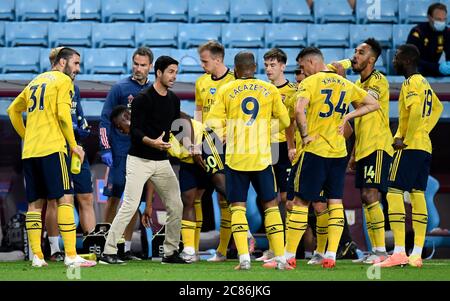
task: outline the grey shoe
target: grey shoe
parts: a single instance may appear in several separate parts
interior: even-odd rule
[[[374,264],[379,263],[387,259],[388,255],[387,252],[379,252],[377,251],[366,258],[363,262],[363,263],[368,264]]]
[[[240,265],[238,265],[233,269],[238,270],[250,270],[251,266],[250,261],[246,260],[243,261],[238,264]]]
[[[307,264],[312,265],[321,265],[324,258],[321,254],[317,253],[314,253],[312,257],[307,263]]]

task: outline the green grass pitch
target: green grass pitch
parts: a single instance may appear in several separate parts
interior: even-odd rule
[[[30,262],[21,261],[0,263],[0,281],[31,281],[35,280],[46,281],[73,281],[75,276],[83,281],[110,281],[126,280],[135,281],[304,281],[332,281],[336,280],[343,281],[373,281],[367,275],[381,281],[450,281],[450,260],[425,260],[423,268],[414,268],[409,266],[389,268],[378,271],[372,270],[368,272],[369,265],[356,264],[348,260],[339,260],[335,269],[324,269],[320,266],[313,266],[307,265],[305,260],[297,260],[297,269],[289,271],[270,270],[263,268],[259,262],[252,261],[251,271],[236,271],[232,268],[237,264],[236,259],[221,263],[209,263],[204,261],[187,265],[163,265],[159,262],[147,260],[136,262],[129,262],[125,265],[98,265],[94,267],[80,269],[79,274],[68,272],[63,263],[57,263],[49,262],[49,267],[39,268],[32,268]]]

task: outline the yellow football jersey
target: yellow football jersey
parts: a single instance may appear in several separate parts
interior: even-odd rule
[[[392,156],[394,151],[392,145],[393,137],[389,125],[389,84],[385,76],[375,69],[368,78],[361,82],[361,78],[357,80],[355,84],[366,91],[377,99],[380,105],[380,109],[363,116],[355,118],[355,133],[356,137],[355,148],[355,158],[357,162],[377,150],[383,150]]]
[[[71,137],[65,137],[60,124],[60,116],[69,117],[68,124],[72,125],[70,112],[72,104],[72,97],[74,94],[74,87],[71,78],[63,73],[58,71],[50,71],[41,74],[34,78],[13,102],[8,109],[8,113],[17,112],[26,112],[27,116],[26,127],[23,144],[22,158],[41,157],[58,152],[62,152],[67,153],[66,146],[66,138],[70,146],[76,145],[72,127],[70,129]]]
[[[210,111],[212,105],[215,101],[218,89],[223,85],[231,81],[235,80],[234,74],[229,69],[222,77],[218,78],[213,78],[211,74],[204,74],[198,78],[195,84],[195,105],[202,105],[202,121],[205,121]]]
[[[288,108],[288,101],[290,97],[294,95],[297,90],[297,84],[287,81],[286,83],[282,85],[277,87],[281,95],[281,98],[286,107]],[[274,143],[286,142],[286,137],[285,132],[284,130],[277,133],[272,134],[271,138],[271,142]]]
[[[182,162],[192,164],[194,164],[194,161],[188,149],[181,144],[177,138],[171,133],[169,137],[169,143],[171,144],[171,148],[169,148],[168,153],[171,156],[177,158]],[[194,141],[193,143],[197,145],[202,143],[202,139],[204,127],[203,124],[193,119],[191,119],[192,124],[194,133]]]
[[[232,169],[242,171],[260,171],[272,164],[270,141],[272,126],[271,119],[279,119],[279,125],[278,129],[282,130],[289,125],[289,118],[287,110],[282,101],[281,96],[277,88],[270,83],[254,78],[248,79],[238,79],[226,84],[219,89],[215,104],[213,105],[209,114],[206,120],[206,125],[215,131],[222,128],[226,127],[226,135],[227,139],[225,163]]]
[[[368,93],[355,85],[355,84],[331,71],[321,71],[303,80],[300,84],[296,95],[297,99],[301,97],[309,100],[306,111],[308,135],[315,139],[305,147],[303,151],[313,153],[319,156],[329,158],[334,158],[345,157],[347,154],[346,145],[344,136],[338,133],[338,127],[342,124],[342,119],[348,111],[350,102],[360,102]],[[302,152],[298,148],[297,153]]]
[[[422,150],[427,152],[432,153],[432,146],[429,134],[436,124],[439,119],[443,109],[443,106],[426,79],[421,74],[414,74],[403,82],[399,98],[399,126],[395,136],[397,138],[404,138],[403,142],[407,145],[406,149]]]

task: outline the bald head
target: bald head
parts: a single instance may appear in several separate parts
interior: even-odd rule
[[[234,57],[235,73],[237,78],[244,77],[253,77],[254,74],[256,70],[256,65],[255,58],[252,52],[248,51],[241,51]]]

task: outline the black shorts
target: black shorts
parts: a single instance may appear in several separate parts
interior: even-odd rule
[[[224,172],[225,152],[225,145],[221,141],[217,135],[210,129],[206,129],[203,133],[202,144],[202,157],[204,162],[206,166],[206,173],[212,175],[218,172],[222,173]]]
[[[293,165],[290,169],[288,180],[287,189],[287,200],[293,200],[295,196],[295,190],[294,186],[295,176],[297,172],[300,161],[297,162],[297,163]],[[319,202],[325,202],[327,201],[324,195],[323,191],[320,191],[322,192],[318,195],[320,196],[318,200],[315,201]]]
[[[31,203],[39,199],[58,199],[64,196],[66,190],[71,190],[71,181],[66,160],[67,162],[67,156],[62,152],[57,152],[44,157],[40,157],[23,159],[23,166],[26,185],[27,202]]]
[[[237,171],[225,166],[226,188],[226,198],[229,203],[238,202],[245,202],[247,199],[248,192],[251,182],[256,192],[258,197],[262,202],[266,202],[274,200],[276,196],[276,189],[275,178],[272,166],[269,166],[263,170],[259,171]]]
[[[392,157],[386,152],[382,150],[378,150],[363,158],[356,162],[356,167],[355,184],[356,188],[377,188],[381,192],[387,192],[388,179],[390,166],[392,162]]]
[[[301,156],[298,163],[299,164],[294,181],[294,185],[295,195],[305,201],[311,201],[315,202],[324,200],[324,198],[329,199],[342,199],[344,187],[345,174],[347,163],[346,157],[338,158],[327,158],[319,156],[309,152],[304,152]]]
[[[279,143],[271,143],[272,159],[276,182],[279,192],[286,192],[287,190],[289,172],[292,166],[290,161],[288,157],[288,149],[287,142],[283,142]]]
[[[107,183],[107,187],[104,187],[103,193],[105,196],[112,197],[121,198],[123,194],[125,188],[126,176],[126,163],[127,157],[123,156],[118,156],[113,158],[113,164],[109,171]]]
[[[180,162],[179,177],[180,191],[182,193],[191,189],[195,188],[202,189],[206,189],[206,181],[208,180],[208,176],[205,172],[199,165],[182,162]]]
[[[428,178],[430,170],[431,158],[431,154],[421,150],[399,150],[394,153],[393,161],[390,172],[388,186],[394,188],[410,192],[414,189],[424,191],[426,190]]]

